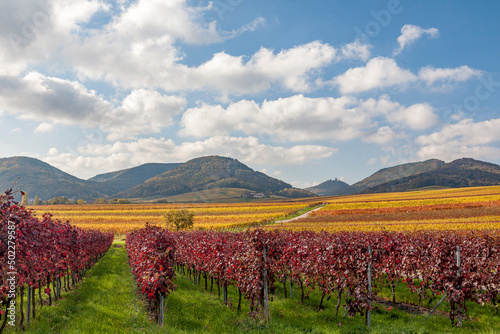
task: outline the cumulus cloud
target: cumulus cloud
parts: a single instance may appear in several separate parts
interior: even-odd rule
[[[90,144],[80,147],[77,156],[69,153],[50,152],[43,160],[65,170],[86,177],[92,176],[86,170],[91,167],[92,172],[115,170],[142,164],[147,161],[166,162],[181,162],[201,156],[212,155],[230,156],[250,165],[287,165],[302,164],[309,161],[327,158],[334,154],[338,150],[334,148],[317,145],[298,145],[290,147],[265,145],[254,137],[242,137],[216,136],[203,141],[187,142],[178,145],[170,139],[160,138],[142,138],[132,142],[116,142],[112,144]]]
[[[477,77],[483,75],[483,71],[473,69],[467,66],[463,66],[455,68],[434,68],[429,66],[422,68],[419,72],[419,78],[425,82],[429,86],[437,82],[443,82],[443,84],[450,84],[452,83],[466,81],[473,77]]]
[[[401,27],[401,35],[397,39],[399,47],[393,51],[393,54],[396,55],[400,54],[404,49],[414,42],[419,39],[424,35],[428,35],[432,38],[437,38],[439,35],[439,30],[435,28],[431,28],[425,29],[415,25],[408,24]]]
[[[352,68],[334,78],[331,82],[332,85],[338,87],[339,91],[344,94],[358,93],[372,90],[392,87],[397,86],[399,90],[406,87],[411,83],[415,83],[419,82],[431,87],[439,84],[441,88],[451,84],[468,80],[474,77],[484,75],[483,71],[473,69],[467,66],[462,66],[455,68],[436,68],[429,66],[420,69],[418,75],[406,69],[401,68],[393,58],[377,57],[370,60],[365,66]]]
[[[479,159],[500,159],[500,148],[493,146],[500,141],[500,133],[498,130],[500,127],[500,119],[495,119],[479,122],[475,122],[471,119],[465,119],[458,123],[445,125],[440,131],[427,135],[419,136],[415,141],[420,147],[416,155],[421,159],[439,157],[447,161],[467,157],[471,157]]]
[[[109,134],[108,139],[134,138],[139,135],[144,134],[158,133],[163,128],[173,125],[172,117],[184,110],[186,105],[185,99],[180,97],[163,95],[157,92],[141,89],[132,91],[122,102],[120,106],[116,107],[95,92],[76,82],[43,75],[37,72],[30,72],[22,78],[12,77],[0,77],[0,110],[17,116],[22,119],[31,119],[45,122],[35,132],[48,131],[48,121],[53,123],[74,124],[89,128],[98,127]]]
[[[109,81],[116,85],[128,88],[148,87],[153,88],[161,88],[169,91],[211,89],[237,93],[246,93],[259,92],[269,88],[272,83],[278,83],[294,91],[307,91],[313,89],[310,78],[312,74],[329,64],[335,59],[336,51],[332,46],[317,41],[277,52],[263,47],[248,59],[243,56],[234,56],[223,52],[215,53],[210,60],[196,67],[190,67],[180,63],[182,56],[177,48],[173,47],[168,39],[130,41],[128,36],[124,38],[115,38],[112,34],[96,37],[67,51],[69,59],[83,78],[102,79]],[[102,53],[107,56],[102,58]]]
[[[173,125],[173,117],[183,111],[186,106],[186,100],[182,97],[162,95],[156,91],[140,89],[131,92],[122,102],[121,106],[115,109],[107,116],[105,121],[101,126],[103,130],[109,133],[108,140],[128,139],[135,138],[139,135],[155,133],[160,133],[162,129]]]
[[[358,40],[353,42],[345,45],[341,47],[339,59],[343,60],[344,59],[352,60],[359,59],[365,61],[370,57],[371,51],[372,46],[369,44],[363,43]]]
[[[413,129],[420,130],[427,129],[435,125],[439,122],[439,118],[434,112],[433,107],[426,103],[422,103],[420,104],[415,104],[398,112],[393,113],[388,117],[394,121],[395,121],[404,123]]]
[[[230,104],[226,109],[219,105],[203,105],[199,107],[188,109],[183,115],[181,123],[182,127],[180,135],[200,138],[209,137],[215,134],[220,135],[225,135],[236,132],[248,135],[258,135],[277,141],[288,141],[295,142],[320,140],[343,141],[367,137],[369,141],[382,143],[390,135],[386,128],[378,129],[376,119],[382,117],[390,122],[403,124],[413,129],[425,129],[435,124],[438,119],[434,113],[431,106],[426,104],[417,104],[406,107],[390,100],[388,96],[384,95],[377,99],[372,98],[364,100],[348,96],[336,98],[309,98],[300,94],[287,98],[282,98],[272,101],[265,101],[260,105],[254,101],[244,100]],[[381,131],[375,137],[373,131]]]
[[[46,122],[40,124],[34,129],[34,133],[48,133],[52,131],[53,129],[53,125],[48,123],[44,123]]]
[[[21,78],[13,77],[0,77],[0,108],[5,112],[17,115],[23,119],[33,119],[43,121],[50,121],[71,124],[77,123],[90,126],[96,126],[112,108],[110,103],[97,95],[95,91],[89,90],[80,83],[61,79],[54,77],[49,77],[37,72],[30,72]]]
[[[81,77],[97,80],[103,79],[119,86],[131,89],[144,87],[165,89],[170,91],[203,89],[207,88],[240,93],[258,92],[268,88],[271,83],[279,83],[294,91],[311,90],[309,78],[312,73],[327,65],[335,59],[336,51],[334,47],[316,41],[276,52],[272,49],[262,48],[248,59],[243,56],[235,56],[222,52],[214,54],[212,58],[198,66],[190,67],[180,63],[184,56],[177,42],[196,44],[218,43],[247,31],[254,30],[263,23],[262,17],[233,32],[219,32],[216,21],[205,22],[202,15],[211,8],[189,7],[186,0],[166,1],[159,0],[149,1],[141,0],[127,8],[104,28],[73,44],[64,50],[67,61],[73,65]],[[351,52],[355,58],[361,52],[353,49]]]
[[[403,85],[418,80],[417,76],[410,71],[400,68],[397,64],[394,59],[382,57],[378,57],[371,59],[364,67],[351,68],[344,73],[334,78],[333,83],[338,86],[341,93],[346,94],[356,93],[374,89],[377,89],[389,87],[397,85]]]
[[[388,126],[383,126],[379,128],[374,133],[364,138],[364,141],[371,143],[375,143],[381,145],[386,144],[390,142],[394,142],[399,136]]]
[[[59,48],[70,43],[74,36],[80,32],[80,25],[90,20],[96,13],[109,10],[110,6],[100,1],[95,0],[52,1],[42,0],[26,0],[22,1],[0,1],[0,49],[0,75],[16,75],[22,72],[30,62],[36,62],[42,59],[53,59]]]

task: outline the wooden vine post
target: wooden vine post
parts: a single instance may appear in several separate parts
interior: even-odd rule
[[[461,273],[460,272],[460,246],[457,246],[456,251],[456,256],[457,274],[457,280],[459,283],[457,287],[459,289],[461,289],[460,278]],[[458,326],[461,327],[462,327],[462,320],[463,322],[462,315],[462,308],[459,303],[458,314],[459,312],[459,322]]]
[[[30,322],[31,316],[31,306],[32,290],[31,285],[28,285],[27,298],[27,324],[31,323]]]
[[[264,318],[266,323],[270,322],[269,321],[269,298],[268,294],[267,273],[266,265],[267,261],[267,257],[266,248],[264,244],[263,253],[264,264],[263,269],[263,279],[264,299]]]
[[[164,323],[165,303],[165,297],[161,292],[160,297],[160,301],[159,310],[158,321],[161,327]]]
[[[371,309],[372,289],[372,269],[371,267],[372,249],[370,244],[368,247],[368,252],[369,256],[368,261],[368,298],[369,308],[367,312],[366,324],[368,328],[369,327],[371,326],[371,312],[370,307]]]

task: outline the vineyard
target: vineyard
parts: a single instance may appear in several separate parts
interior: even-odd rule
[[[337,332],[330,327],[345,323],[382,324],[391,323],[391,307],[421,318],[433,314],[439,319],[447,317],[447,325],[476,328],[478,323],[489,328],[483,319],[497,319],[500,297],[500,187],[475,188],[321,198],[321,201],[253,202],[234,204],[149,204],[36,206],[33,211],[17,204],[8,192],[0,198],[1,207],[0,254],[2,258],[0,275],[1,331],[9,322],[9,305],[15,300],[16,324],[23,329],[46,313],[46,305],[60,305],[63,293],[70,294],[108,250],[116,234],[123,234],[125,248],[113,248],[113,255],[121,251],[125,275],[130,275],[133,299],[140,293],[147,305],[148,314],[163,326],[169,326],[169,321],[182,321],[182,303],[177,305],[180,316],[172,308],[177,296],[189,295],[194,290],[182,290],[189,286],[208,296],[199,298],[215,298],[237,318],[242,310],[255,327],[262,321],[270,328],[283,325],[279,320],[287,309],[296,310],[294,316],[326,313],[320,322],[324,332]],[[173,232],[163,228],[165,212],[185,208],[194,213],[194,230]],[[323,201],[328,203],[306,217],[292,220],[280,220],[316,206]],[[241,319],[231,325],[237,333]],[[110,278],[121,279],[110,271]],[[101,322],[108,322],[104,311]]]
[[[116,205],[68,205],[38,206],[32,207],[39,215],[50,211],[58,219],[62,221],[68,220],[74,225],[84,229],[98,229],[102,231],[112,231],[116,234],[125,234],[126,232],[143,228],[146,222],[154,224],[160,224],[164,222],[164,215],[168,210],[187,209],[195,215],[195,229],[209,229],[214,230],[238,228],[242,229],[253,226],[259,226],[286,216],[309,206],[309,202],[275,202],[271,203],[210,204],[138,204]]]
[[[391,231],[395,232],[429,230],[495,230],[500,229],[500,187],[485,187],[416,192],[360,195],[340,197],[324,198],[329,204],[320,210],[313,213],[306,218],[264,228],[273,228],[277,227],[290,230],[305,230],[335,232],[346,231],[370,231],[374,232]]]
[[[282,284],[286,297],[288,284],[292,296],[294,287],[298,287],[301,302],[316,288],[322,293],[318,309],[322,308],[325,296],[337,295],[337,303],[335,307],[337,316],[343,299],[345,315],[353,316],[360,314],[369,318],[376,301],[377,287],[388,286],[392,289],[392,301],[397,302],[394,287],[400,282],[405,283],[410,291],[417,294],[420,302],[427,299],[431,302],[441,295],[450,305],[449,317],[452,324],[466,315],[468,302],[497,304],[500,293],[500,236],[497,232],[467,233],[438,232],[409,234],[397,233],[327,233],[275,231],[265,232],[261,230],[239,233],[197,231],[193,232],[174,233],[149,225],[145,229],[127,234],[127,247],[132,270],[138,280],[138,285],[150,302],[150,307],[157,312],[159,320],[163,318],[163,298],[174,289],[175,266],[178,272],[186,273],[199,281],[203,280],[207,291],[209,279],[212,291],[214,279],[223,289],[226,304],[227,286],[235,285],[239,292],[238,310],[240,309],[242,294],[250,303],[251,315],[255,315],[262,307],[268,313],[268,293],[273,293],[275,283]]]
[[[0,333],[4,330],[7,323],[16,319],[16,302],[19,303],[20,317],[19,324],[21,328],[36,316],[36,304],[44,305],[42,294],[49,299],[47,304],[52,305],[52,300],[57,301],[60,297],[62,289],[67,291],[81,280],[86,271],[96,263],[110,247],[113,241],[113,233],[105,233],[93,230],[85,230],[55,220],[48,214],[39,219],[33,216],[32,212],[14,202],[8,190],[4,195],[0,195],[0,256],[2,260],[0,264],[0,312],[1,318]],[[24,306],[25,294],[27,300]]]

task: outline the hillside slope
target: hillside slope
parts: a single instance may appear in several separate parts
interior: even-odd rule
[[[395,192],[411,190],[426,187],[436,186],[453,188],[500,185],[500,166],[490,163],[480,161],[468,158],[463,158],[443,165],[434,170],[402,178],[381,184],[364,190],[363,193]]]
[[[358,193],[363,191],[366,189],[374,187],[391,181],[434,170],[446,164],[445,162],[437,159],[431,159],[421,162],[408,163],[392,167],[382,169],[368,177],[352,185],[340,193],[341,195]]]
[[[328,180],[318,185],[311,187],[306,188],[305,190],[309,191],[315,194],[322,196],[332,196],[340,194],[345,191],[348,187],[349,189],[349,184],[337,179],[333,179],[335,180]]]
[[[54,197],[63,196],[70,198],[81,198],[86,200],[99,197],[103,195],[99,190],[95,183],[80,179],[62,171],[44,162],[34,158],[23,157],[0,158],[0,189],[4,190],[13,186],[14,183],[17,179],[16,187],[21,186],[22,190],[28,193],[29,198],[34,198],[37,194],[41,200],[46,200]]]
[[[260,172],[253,171],[252,169],[234,159],[216,156],[210,156],[191,160],[174,169],[154,177],[135,187],[126,191],[117,194],[117,197],[134,198],[160,197],[169,196],[206,189],[218,187],[223,188],[239,188],[268,193],[272,193],[277,192],[286,188],[292,188],[291,185],[279,180],[270,177]]]
[[[178,167],[182,164],[180,163],[148,163],[136,167],[97,175],[87,180],[94,182],[98,182],[97,186],[103,194],[111,195],[126,190],[138,185],[151,178]]]

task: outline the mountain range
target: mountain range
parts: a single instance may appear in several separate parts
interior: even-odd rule
[[[127,169],[97,175],[87,180],[81,179],[64,172],[38,159],[25,157],[0,158],[0,188],[7,189],[11,187],[23,189],[32,199],[36,194],[42,201],[61,196],[72,199],[93,200],[99,198],[129,198],[135,201],[150,200],[164,201],[170,197],[214,189],[232,189],[229,193],[236,197],[245,192],[261,192],[269,196],[292,197],[302,197],[344,195],[358,193],[407,191],[429,187],[462,187],[500,185],[500,166],[494,164],[466,158],[447,163],[436,159],[399,165],[382,169],[370,176],[352,185],[346,183],[338,179],[328,180],[319,185],[303,189],[298,189],[285,182],[253,170],[235,159],[217,156],[210,156],[193,159],[185,163],[149,163]]]
[[[38,159],[25,157],[0,158],[0,188],[5,189],[19,187],[32,198],[37,195],[42,201],[61,196],[72,199],[93,200],[99,198],[109,198],[160,199],[166,197],[215,188],[237,188],[239,192],[256,191],[271,195],[275,194],[284,197],[308,197],[316,195],[305,190],[293,188],[290,184],[253,170],[235,159],[216,156],[209,156],[191,160],[185,163],[150,163],[127,169],[97,175],[87,180],[80,179],[62,171]]]
[[[325,196],[346,195],[360,193],[374,193],[407,191],[431,187],[454,188],[480,186],[500,185],[500,166],[491,163],[479,161],[469,158],[465,158],[446,163],[440,160],[434,159],[419,162],[409,163],[382,169],[370,176],[350,186],[340,185],[338,180],[334,181],[336,184],[336,188],[329,188],[332,184],[332,179],[319,185],[312,187],[306,189],[319,195]]]
[[[468,158],[464,158],[446,164],[442,164],[438,167],[432,170],[392,180],[366,189],[361,192],[366,193],[395,192],[405,191],[430,187],[437,187],[455,188],[500,185],[500,166],[490,163],[475,160]]]

